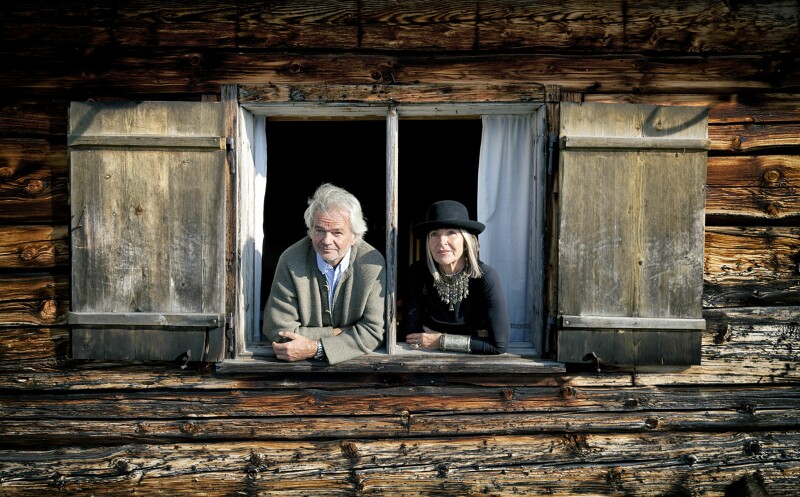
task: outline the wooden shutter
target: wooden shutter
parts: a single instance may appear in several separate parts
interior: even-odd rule
[[[69,119],[72,284],[71,309],[68,320],[72,327],[72,356],[79,359],[190,360],[215,361],[224,358],[226,148],[223,105],[212,102],[118,102],[114,103],[71,103]]]
[[[705,326],[702,316],[703,258],[706,160],[709,143],[707,136],[707,112],[705,108],[561,103],[560,122],[558,285],[559,322],[558,359],[563,362],[597,361],[612,364],[700,364],[700,337]]]

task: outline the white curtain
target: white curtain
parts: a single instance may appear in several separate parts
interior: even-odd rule
[[[255,201],[253,206],[255,255],[254,260],[254,298],[253,313],[254,317],[253,328],[253,335],[254,341],[260,340],[261,328],[261,289],[262,267],[264,232],[264,217],[266,186],[267,158],[266,127],[266,116],[256,116],[255,120],[254,141],[254,163],[255,175],[253,188]]]
[[[542,181],[537,181],[536,172],[540,169],[543,155],[543,143],[538,116],[534,114],[524,115],[488,115],[482,117],[482,133],[478,179],[477,212],[478,220],[486,225],[486,229],[480,236],[480,254],[483,261],[498,271],[507,301],[511,326],[510,341],[531,342],[531,320],[536,314],[532,292],[537,291],[536,284],[538,277],[532,269],[535,264],[532,259],[539,250],[535,233],[539,229],[537,217],[541,219],[541,194],[538,189]]]

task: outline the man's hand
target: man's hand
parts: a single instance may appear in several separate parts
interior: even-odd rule
[[[286,331],[282,331],[277,334],[289,341],[281,343],[273,342],[272,345],[278,359],[291,362],[313,358],[317,351],[317,341],[309,339],[301,335]]]

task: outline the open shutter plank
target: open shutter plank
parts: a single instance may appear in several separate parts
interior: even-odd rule
[[[72,103],[70,110],[70,177],[72,221],[72,311],[68,318],[72,328],[73,357],[83,359],[169,360],[189,356],[194,360],[215,361],[224,358],[225,227],[226,163],[223,105],[212,102],[116,102],[112,103]]]
[[[706,110],[693,107],[662,107],[643,105],[561,104],[559,191],[558,297],[559,308],[558,359],[563,362],[584,362],[590,359],[614,364],[699,364],[700,338],[705,325],[702,316],[703,255],[706,158],[708,147]]]

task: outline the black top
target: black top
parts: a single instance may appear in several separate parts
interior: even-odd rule
[[[433,285],[433,277],[424,260],[415,262],[410,268],[407,290],[403,303],[405,310],[401,324],[401,329],[404,337],[409,334],[423,332],[423,324],[436,332],[467,335],[471,337],[471,352],[477,354],[497,354],[504,353],[508,347],[509,327],[509,319],[506,301],[498,273],[491,267],[480,262],[479,266],[482,272],[482,278],[469,278],[469,296],[454,305],[454,311],[449,311],[449,305],[442,301]]]

